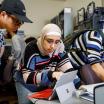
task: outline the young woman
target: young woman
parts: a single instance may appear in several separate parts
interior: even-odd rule
[[[38,91],[41,89],[48,88],[46,87],[51,87],[56,80],[58,80],[63,73],[73,68],[70,62],[69,58],[67,54],[64,50],[64,46],[61,40],[61,31],[60,29],[57,25],[53,24],[46,24],[48,25],[44,26],[41,32],[41,35],[39,39],[37,39],[37,42],[35,41],[30,42],[26,47],[24,58],[24,63],[23,67],[21,71],[23,76],[23,81],[20,82],[20,76],[18,77],[19,74],[17,75],[18,81],[16,81],[16,85],[17,91],[18,96],[19,104],[29,104],[29,102],[27,98],[28,93],[36,91]]]

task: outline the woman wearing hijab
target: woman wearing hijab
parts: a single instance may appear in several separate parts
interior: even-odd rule
[[[37,42],[35,41],[30,42],[26,47],[24,58],[24,64],[22,69],[22,73],[24,81],[24,83],[17,82],[16,84],[17,92],[18,96],[19,104],[29,104],[29,101],[27,101],[27,97],[28,93],[36,91],[38,91],[41,89],[43,89],[49,87],[53,84],[54,81],[58,80],[63,73],[73,68],[70,62],[69,58],[67,54],[64,50],[64,46],[61,40],[61,31],[59,27],[57,25],[53,24],[48,24],[44,26],[41,32],[41,34],[40,38],[37,39]]]

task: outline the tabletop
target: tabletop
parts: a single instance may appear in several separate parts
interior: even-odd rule
[[[73,96],[64,103],[66,104],[93,104],[93,102],[85,100],[81,98],[74,96]],[[62,104],[58,101],[60,100],[53,100],[49,101],[45,100],[33,99],[30,100],[34,103],[32,104]]]

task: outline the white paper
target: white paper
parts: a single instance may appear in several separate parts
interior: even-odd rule
[[[62,104],[66,104],[68,102],[65,102],[69,99],[71,98],[69,97],[72,97],[73,92],[77,91],[76,90],[74,86],[73,82],[71,82],[66,84],[65,84],[57,88],[56,89],[57,94],[61,103]]]
[[[60,86],[71,82],[76,78],[77,74],[78,71],[76,70],[74,71],[68,72],[63,74],[58,81],[57,81],[54,89]]]
[[[83,89],[92,94],[93,94],[93,90],[95,86],[102,84],[104,83],[98,83],[96,84],[92,84],[86,85],[82,85],[80,89],[82,89],[83,91]]]

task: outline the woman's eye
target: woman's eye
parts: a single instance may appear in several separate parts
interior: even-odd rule
[[[55,41],[55,44],[59,44],[61,42],[59,41]]]
[[[51,40],[47,40],[48,43],[53,43],[53,41]]]
[[[60,40],[55,40],[57,41],[52,40],[48,40],[46,41],[50,44],[56,44],[56,45],[60,43]]]

